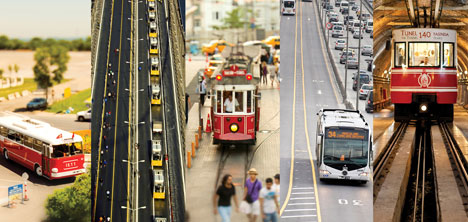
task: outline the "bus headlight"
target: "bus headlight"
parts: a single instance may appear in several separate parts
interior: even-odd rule
[[[325,170],[320,170],[320,174],[325,175],[330,175],[331,173],[329,171]]]
[[[367,172],[362,172],[364,173],[360,173],[359,176],[361,176],[368,177],[369,173]]]
[[[58,172],[58,169],[57,168],[53,168],[52,167],[51,172],[56,173]]]
[[[239,129],[237,124],[233,123],[235,124],[231,124],[230,127],[231,132],[235,132],[234,133],[238,131],[238,129]]]

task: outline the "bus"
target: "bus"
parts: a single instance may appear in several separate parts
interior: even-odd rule
[[[53,127],[49,124],[44,122],[20,115],[12,113],[0,113],[0,149],[1,153],[5,159],[14,161],[33,171],[39,176],[45,177],[51,180],[72,177],[85,173],[85,157],[83,153],[83,141],[81,136]]]
[[[316,144],[317,166],[319,170],[319,177],[321,181],[328,179],[343,180],[350,180],[359,181],[364,184],[370,180],[370,152],[372,148],[372,138],[370,129],[362,114],[358,111],[353,110],[335,109],[322,109],[317,113],[318,117],[316,136]]]
[[[295,15],[295,9],[296,9],[295,5],[295,0],[282,0],[281,3],[281,11],[282,15]]]

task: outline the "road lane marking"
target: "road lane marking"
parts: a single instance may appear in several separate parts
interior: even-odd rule
[[[110,216],[110,221],[112,221],[113,212],[114,194],[115,169],[116,161],[116,157],[115,159],[117,149],[116,145],[117,129],[118,116],[119,104],[119,99],[120,77],[120,71],[121,71],[120,67],[121,61],[122,37],[123,15],[124,1],[122,0],[121,11],[121,13],[120,18],[121,16],[120,32],[119,37],[120,35],[119,48],[119,52],[118,57],[119,55],[118,64],[118,70],[117,81],[118,79],[116,98],[116,109],[114,129],[114,141],[113,146],[114,144],[113,157],[113,164],[112,162],[113,168],[112,174],[111,203]],[[128,212],[128,207],[127,209],[127,214]]]
[[[96,220],[94,219],[96,214],[97,200],[98,195],[100,166],[99,167],[100,161],[100,156],[102,144],[102,133],[104,118],[106,103],[107,102],[103,102],[103,108],[101,116],[101,120],[100,133],[98,151],[98,160],[97,164],[98,164],[97,168],[96,184],[95,193],[94,208],[93,212],[92,221]],[[104,91],[103,95],[106,96],[107,84],[107,76],[109,65],[110,44],[111,44],[112,37],[111,33],[112,33],[113,22],[114,8],[114,0],[112,0],[112,3],[110,19],[110,26],[108,44],[107,58],[106,65],[105,81],[104,86]],[[104,5],[105,1],[103,1],[103,12],[104,10]],[[100,15],[103,17],[104,15],[105,14]],[[95,76],[98,73],[94,73]],[[98,66],[97,62],[95,65]],[[101,30],[98,32],[101,32],[102,28]],[[102,27],[102,22],[101,25]]]
[[[320,95],[322,94],[322,91],[320,90],[319,89],[317,93]]]
[[[300,215],[294,216],[296,215],[293,215],[289,216],[281,216],[281,218],[293,218],[302,217],[300,218],[305,217],[315,217],[318,215]]]
[[[292,189],[314,189],[314,187],[295,187]]]
[[[310,199],[315,199],[315,197],[297,197],[295,198],[290,198],[290,200],[295,200]]]
[[[130,160],[131,146],[131,133],[130,135],[131,129],[130,130],[131,123],[131,117],[130,112],[132,104],[132,77],[133,79],[132,72],[132,63],[131,63],[133,56],[133,41],[130,41],[130,48],[129,52],[130,52],[129,73],[130,78],[129,79],[129,101],[128,130],[128,148],[127,159]],[[127,202],[126,200],[127,206],[127,221],[129,221],[129,214],[130,204],[129,202],[131,197],[130,196],[130,161],[128,161],[127,164]],[[131,20],[130,29],[131,27],[130,35],[130,39],[133,40],[133,32],[134,32],[133,28],[134,22],[130,19],[128,20]],[[131,18],[133,18],[133,4],[134,3],[130,2],[131,6]],[[137,204],[136,202],[137,206],[138,208],[138,202]],[[138,215],[137,212],[136,215]]]
[[[316,209],[311,209],[313,208],[309,209],[298,209],[284,210],[287,212],[291,212],[306,211],[316,211]]]
[[[289,203],[291,204],[287,204],[290,205],[314,205],[317,203]]]
[[[291,193],[294,195],[308,194],[314,194],[314,192],[299,192],[295,193]]]
[[[305,132],[308,152],[309,154],[309,158],[312,170],[313,185],[315,190],[317,190],[317,184],[316,179],[314,162],[310,145],[310,141],[308,128],[307,117],[306,101],[305,82],[305,76],[303,56],[303,29],[302,20],[301,18],[300,25],[300,30],[301,34],[300,36],[301,46],[300,50],[301,56],[302,78],[302,91],[303,95],[304,123]],[[317,218],[319,222],[321,221],[320,206],[319,201],[318,192],[315,192],[315,198],[317,210]],[[302,2],[300,4],[300,13],[302,16],[303,12]],[[328,64],[326,64],[327,68],[328,71]],[[316,23],[318,27],[318,25],[320,23]],[[322,46],[323,48],[323,44],[321,41]]]

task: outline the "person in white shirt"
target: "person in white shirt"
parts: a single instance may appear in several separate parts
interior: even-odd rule
[[[272,189],[273,181],[271,178],[267,178],[266,181],[266,187],[263,187],[260,191],[260,197],[259,195],[261,213],[263,220],[263,222],[278,222],[279,206],[277,199],[276,191]]]
[[[224,101],[225,111],[225,112],[230,113],[234,112],[233,111],[233,105],[232,94],[229,94],[227,99]],[[240,105],[239,104],[237,100],[238,99],[234,99],[234,101],[236,108]]]
[[[274,184],[272,185],[272,189],[276,192],[277,198],[278,203],[280,203],[280,174],[276,174],[274,177]]]

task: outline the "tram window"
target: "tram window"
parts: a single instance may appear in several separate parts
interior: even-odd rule
[[[222,96],[222,91],[216,91],[216,111],[217,113],[221,113],[222,111],[221,112],[222,104],[221,106]]]
[[[427,43],[419,42],[417,43],[409,43],[409,66],[414,67],[423,67],[421,66],[428,67],[436,67],[440,66],[439,52],[440,44],[441,43]]]
[[[243,112],[243,109],[244,105],[243,107],[244,101],[243,92],[234,92],[235,98],[235,112]]]
[[[454,51],[454,44],[452,43],[444,43],[443,46],[443,67],[454,67],[454,55],[453,57]]]
[[[406,56],[405,43],[395,43],[395,48],[394,46],[395,52],[395,63],[394,61],[395,67],[401,67],[405,65],[406,65]]]
[[[253,113],[252,106],[252,91],[248,91],[246,92],[247,94],[247,113]]]
[[[224,112],[227,113],[232,113],[235,106],[235,108],[234,112],[239,112],[239,100],[237,97],[240,95],[238,94],[242,95],[242,92],[238,92],[236,92],[233,99],[233,92],[231,91],[226,91],[224,94]],[[242,100],[242,96],[240,97]]]

